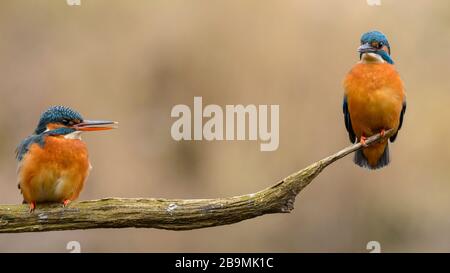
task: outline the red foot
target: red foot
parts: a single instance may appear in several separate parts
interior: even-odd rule
[[[383,128],[380,133],[381,137],[384,137],[385,135],[385,131]]]
[[[29,208],[29,212],[32,213],[33,213],[36,207],[36,202],[32,201],[33,202],[30,202]]]
[[[67,205],[72,201],[68,199],[66,201],[65,199],[63,203],[63,207],[69,206]]]
[[[365,146],[366,146],[366,139],[368,139],[364,136],[361,136],[360,139],[360,143]]]

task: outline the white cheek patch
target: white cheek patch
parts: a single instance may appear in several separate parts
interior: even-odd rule
[[[79,131],[77,131],[64,135],[65,140],[66,139],[72,139],[81,140],[81,133],[83,132]]]

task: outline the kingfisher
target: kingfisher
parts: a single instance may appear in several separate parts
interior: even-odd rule
[[[89,174],[91,167],[88,156],[87,146],[81,139],[81,133],[87,131],[109,130],[117,127],[118,122],[99,120],[86,120],[76,111],[64,106],[53,106],[41,114],[38,124],[33,134],[24,139],[18,146],[16,150],[16,157],[18,161],[18,186],[24,198],[23,203],[29,203],[30,212],[34,211],[37,203],[52,202],[58,202],[66,206],[78,197]]]
[[[403,119],[406,109],[406,96],[403,83],[391,57],[391,48],[386,36],[379,31],[370,31],[363,34],[360,40],[360,45],[358,49],[360,61],[353,67],[344,79],[344,90],[343,109],[345,124],[350,142],[355,143],[358,139],[365,147],[355,152],[354,163],[362,167],[370,169],[378,169],[388,165],[390,161],[388,139],[366,147],[365,143],[366,138],[379,133],[384,136],[386,130],[393,129],[394,133],[389,138],[390,142],[394,142],[403,123]]]

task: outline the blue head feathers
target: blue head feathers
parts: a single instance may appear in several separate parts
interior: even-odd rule
[[[57,123],[69,126],[80,122],[84,120],[81,115],[77,112],[67,107],[63,106],[54,106],[44,112],[41,116],[37,127],[34,132],[37,136],[37,134],[41,134],[47,130],[47,125],[51,123]]]
[[[47,125],[53,123],[57,124],[61,124],[65,126],[69,126],[83,121],[82,116],[77,112],[67,107],[61,106],[54,106],[44,112],[41,116],[37,127],[35,130],[34,134],[28,137],[19,144],[16,151],[16,155],[18,160],[22,160],[24,155],[28,152],[29,147],[34,143],[39,144],[42,148],[44,145],[44,141],[46,136],[57,135],[64,135],[69,134],[75,131],[75,129],[66,127],[62,127],[47,131]]]
[[[93,131],[108,130],[117,128],[117,122],[102,120],[84,120],[82,116],[76,111],[64,106],[53,106],[41,114],[39,122],[33,134],[20,143],[17,149],[17,157],[19,161],[23,159],[23,157],[28,151],[32,144],[37,144],[44,148],[47,137],[52,136],[59,137],[64,136],[72,141],[75,139],[79,140],[79,134],[75,134],[71,136],[68,134],[76,133],[80,133],[83,131]]]
[[[391,52],[389,43],[385,35],[378,31],[370,31],[363,34],[361,38],[361,45],[358,49],[361,58],[364,53],[373,53],[377,54],[383,58],[387,63],[393,64],[393,61],[390,55]]]
[[[16,150],[17,154],[17,159],[20,161],[27,152],[31,144],[36,143],[43,147],[45,138],[48,135],[64,135],[69,134],[75,131],[75,129],[71,128],[64,127],[58,128],[47,132],[47,125],[52,123],[61,124],[67,126],[83,121],[82,116],[77,112],[67,107],[61,106],[54,106],[49,108],[49,109],[42,113],[37,127],[35,130],[34,134],[28,137],[20,143]]]

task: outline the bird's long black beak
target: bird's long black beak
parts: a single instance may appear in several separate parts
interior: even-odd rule
[[[362,53],[376,52],[377,50],[377,49],[373,47],[368,43],[364,43],[366,44],[363,44],[357,49],[359,53],[364,54]]]
[[[82,122],[77,124],[73,126],[76,130],[81,131],[93,131],[108,130],[118,128],[118,122],[113,121],[97,120],[83,120]]]

